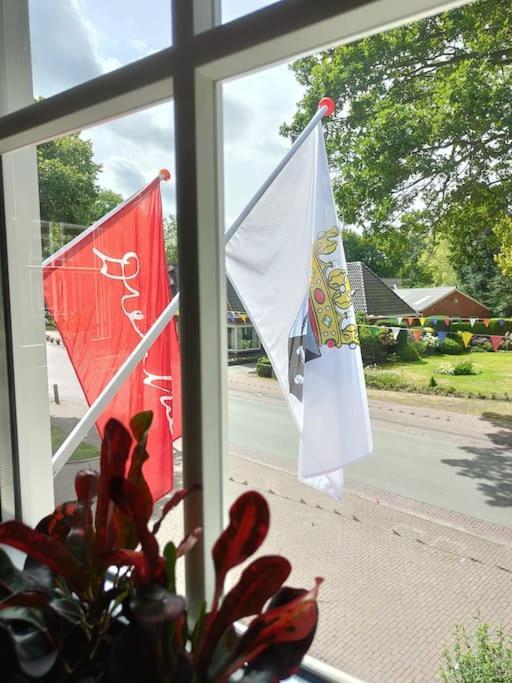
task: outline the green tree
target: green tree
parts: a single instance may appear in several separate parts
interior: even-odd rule
[[[505,215],[494,224],[494,231],[499,243],[499,251],[496,256],[496,260],[501,271],[504,276],[512,277],[512,217]]]
[[[350,229],[343,230],[343,241],[345,253],[347,261],[360,261],[364,263],[381,277],[392,277],[396,271],[393,263],[387,258],[385,254],[374,245],[367,235],[362,234]]]
[[[413,269],[421,255],[441,238],[449,250],[449,261],[462,285],[475,284],[468,271],[487,274],[472,294],[487,302],[500,275],[494,258],[501,246],[494,226],[512,213],[512,5],[509,0],[482,0],[454,10],[295,62],[292,68],[306,92],[291,123],[282,127],[282,133],[294,139],[316,109],[319,99],[328,93],[337,103],[337,112],[325,122],[327,147],[334,176],[334,195],[343,222],[358,225],[387,248],[386,255],[410,242],[410,219],[417,224],[416,249],[409,260]]]
[[[40,210],[42,225],[43,255],[48,256],[75,236],[82,230],[116,207],[123,199],[119,193],[99,188],[98,179],[102,166],[95,162],[92,142],[81,138],[78,132],[39,145],[37,153],[39,185]]]
[[[177,241],[177,223],[175,215],[169,215],[164,221],[164,242],[167,261],[170,264],[177,264],[178,260]]]
[[[101,170],[101,165],[94,162],[93,142],[81,138],[77,132],[43,144],[38,147],[38,168],[40,195],[41,219],[45,221],[61,222],[87,226],[123,199],[117,193],[101,191],[98,185],[98,176]]]

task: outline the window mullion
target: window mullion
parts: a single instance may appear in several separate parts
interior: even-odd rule
[[[12,451],[17,460],[13,465],[13,474],[19,477],[19,503],[15,511],[2,509],[6,516],[14,512],[29,524],[35,524],[53,508],[53,477],[52,473],[44,324],[44,309],[41,272],[41,250],[36,149],[26,149],[2,155],[4,202],[4,252],[1,267],[5,269],[3,278],[9,299],[6,324],[10,338],[7,343],[8,363],[11,379],[10,398],[12,433],[17,442]],[[0,17],[3,34],[0,46],[0,114],[9,112],[32,99],[31,66],[28,35],[28,5],[26,0],[13,3],[8,0],[0,0]],[[14,487],[14,481],[5,483]],[[3,507],[7,498],[3,495]]]
[[[220,95],[218,85],[195,70],[192,63],[185,61],[175,76],[175,116],[178,240],[180,268],[180,324],[182,356],[183,452],[183,477],[185,487],[198,483],[202,485],[202,495],[185,500],[185,525],[188,530],[199,526],[203,528],[203,541],[186,558],[187,596],[192,609],[197,609],[202,601],[213,594],[214,577],[210,548],[223,527],[224,513],[226,394],[226,308],[223,225],[221,198],[223,194],[221,175]],[[185,55],[190,45],[185,34],[188,29],[190,42],[193,23],[188,0],[176,0],[174,19],[176,45]],[[215,17],[215,8],[212,4],[211,18]]]

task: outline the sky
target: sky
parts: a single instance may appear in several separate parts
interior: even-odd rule
[[[171,45],[170,0],[46,0],[29,0],[34,96],[49,96]],[[226,222],[228,226],[249,200],[288,148],[289,142],[279,135],[279,125],[291,119],[303,91],[286,64],[223,84],[224,125],[225,191]],[[83,131],[82,136],[93,140],[95,159],[103,165],[100,184],[127,197],[153,178],[164,166],[174,173],[174,148],[173,103],[169,102]],[[270,0],[222,0],[222,21],[229,21],[269,4]],[[174,182],[162,183],[162,189],[165,215],[175,212]]]

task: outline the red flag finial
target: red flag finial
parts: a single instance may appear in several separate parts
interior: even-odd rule
[[[159,171],[159,176],[162,181],[168,181],[171,177],[171,175],[169,171],[168,170],[164,168]]]
[[[334,113],[335,109],[335,103],[332,99],[328,97],[324,97],[319,101],[318,108],[326,107],[327,111],[325,112],[324,116],[330,116]]]

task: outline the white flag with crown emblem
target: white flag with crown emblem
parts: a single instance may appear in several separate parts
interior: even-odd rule
[[[319,123],[286,165],[227,244],[226,253],[227,272],[264,346],[299,429],[299,479],[339,498],[343,484],[343,467],[368,455],[372,450],[372,439],[359,341],[345,257],[332,192],[321,123]]]

